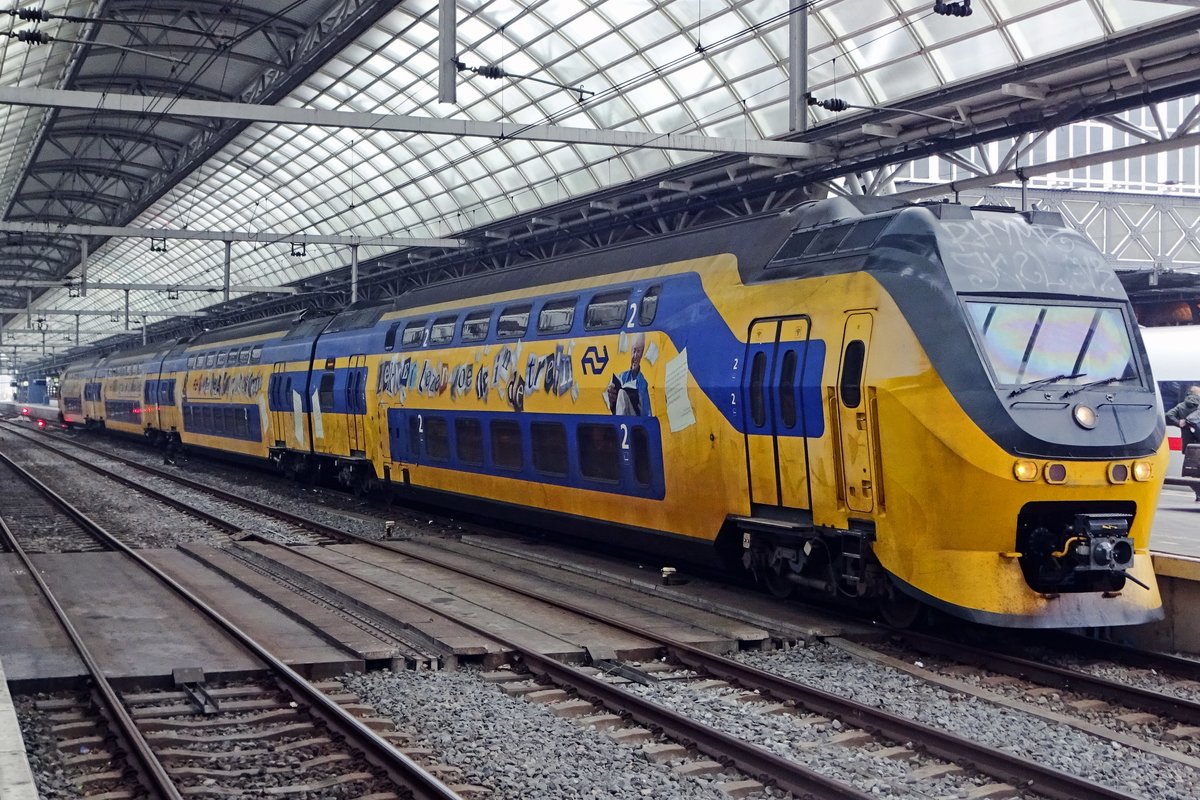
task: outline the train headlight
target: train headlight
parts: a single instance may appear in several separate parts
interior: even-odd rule
[[[1082,404],[1078,404],[1073,408],[1072,413],[1075,422],[1081,427],[1089,430],[1094,428],[1097,420],[1095,410],[1089,406]]]
[[[1135,461],[1132,468],[1132,473],[1134,480],[1143,482],[1151,480],[1154,474],[1152,462],[1147,461]]]
[[[1109,465],[1107,472],[1110,483],[1117,484],[1125,483],[1129,478],[1130,469],[1125,463],[1114,463]]]
[[[1067,478],[1067,469],[1065,465],[1060,463],[1050,463],[1045,466],[1044,471],[1044,478],[1047,483],[1056,484],[1061,484],[1065,482]]]
[[[1038,467],[1034,462],[1026,460],[1019,460],[1015,462],[1013,467],[1014,475],[1018,481],[1027,482],[1035,480],[1038,474]]]

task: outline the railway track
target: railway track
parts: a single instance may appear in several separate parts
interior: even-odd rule
[[[176,673],[187,702],[179,703],[179,696],[123,697],[108,678],[80,633],[20,542],[25,537],[0,516],[0,536],[37,585],[84,664],[98,700],[97,713],[105,720],[103,738],[111,737],[116,746],[84,771],[109,776],[93,782],[100,797],[137,797],[146,794],[177,800],[197,794],[241,794],[256,783],[266,795],[277,794],[282,779],[291,793],[334,798],[456,798],[456,794],[344,708],[273,656],[268,650],[105,531],[39,481],[3,456],[4,463],[107,548],[128,556],[217,625],[261,661],[271,682],[233,688],[233,700],[206,687],[199,671]],[[236,769],[227,768],[237,749],[259,750],[282,758],[279,763]],[[226,755],[192,767],[199,755],[185,752],[190,744]],[[85,718],[82,724],[99,729],[99,724]],[[226,791],[207,791],[218,784]],[[73,720],[58,720],[69,726]]]
[[[924,752],[951,764],[960,764],[1028,792],[1062,798],[1127,798],[1124,792],[1028,760],[868,706],[800,684],[629,625],[478,573],[468,573],[446,559],[439,559],[397,543],[382,543],[347,533],[327,525],[162,470],[95,450],[145,473],[154,474],[265,513],[279,516],[331,540],[358,541],[386,548],[559,607],[658,643],[673,661],[709,679],[726,682],[741,692],[765,696],[816,719],[835,720],[843,727],[866,732],[888,743],[911,743]],[[857,796],[829,793],[853,788],[811,783],[815,775],[796,771],[798,765],[704,726],[696,727],[693,722],[604,681],[503,640],[493,632],[478,628],[478,632],[512,649],[536,677],[563,687],[570,692],[667,735],[765,782],[807,796]],[[427,607],[429,613],[442,614],[442,609]]]

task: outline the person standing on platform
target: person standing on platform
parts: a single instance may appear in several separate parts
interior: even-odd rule
[[[1200,385],[1192,385],[1185,399],[1166,413],[1166,420],[1169,424],[1177,425],[1181,428],[1182,448],[1186,463],[1187,452],[1189,445],[1200,444]],[[1200,503],[1200,488],[1194,488],[1196,499]]]

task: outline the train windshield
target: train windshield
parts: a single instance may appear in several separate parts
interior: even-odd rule
[[[1020,385],[1036,382],[1077,385],[1105,381],[1136,381],[1138,377],[1130,335],[1122,308],[1114,306],[1101,307],[978,300],[967,300],[965,304],[977,339],[998,385]]]

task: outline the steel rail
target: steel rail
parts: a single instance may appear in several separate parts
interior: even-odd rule
[[[780,700],[790,700],[814,713],[836,716],[855,726],[899,742],[913,742],[934,755],[953,762],[969,764],[980,771],[1009,782],[1018,787],[1065,800],[1131,800],[1132,795],[912,720],[801,683],[730,659],[576,604],[501,580],[472,573],[448,561],[393,542],[382,542],[356,537],[367,543],[465,575],[481,581],[557,607],[660,644],[679,662],[750,689],[759,688]]]
[[[110,682],[47,583],[22,547],[5,519],[0,515],[0,531],[12,551],[18,558],[50,606],[87,670],[91,681],[102,699],[111,720],[116,722],[121,737],[132,752],[135,767],[139,775],[165,800],[183,800],[183,796],[147,742]],[[40,491],[41,484],[5,455],[0,452],[0,461]],[[58,497],[65,508],[71,508],[73,519],[79,512]]]
[[[917,722],[740,663],[617,619],[610,618],[584,607],[500,580],[471,573],[447,561],[425,553],[418,553],[393,542],[382,542],[340,530],[313,520],[301,518],[306,526],[332,537],[341,536],[415,558],[558,607],[660,644],[682,663],[749,687],[762,688],[781,700],[791,700],[816,713],[839,716],[857,726],[897,741],[918,743],[931,753],[947,760],[966,763],[981,771],[1023,788],[1065,800],[1131,800],[1132,795]],[[299,516],[198,482],[130,461],[131,465],[229,499],[265,513],[282,513],[290,521]],[[500,641],[493,634],[483,633],[488,637]],[[97,449],[89,448],[102,455],[108,455]]]
[[[658,730],[677,741],[689,744],[722,763],[731,764],[746,773],[801,797],[816,800],[868,800],[874,796],[849,785],[827,777],[798,763],[779,756],[766,749],[705,725],[675,711],[626,691],[564,663],[532,650],[481,625],[459,617],[447,617],[445,609],[412,597],[404,596],[405,601],[439,617],[451,619],[455,624],[473,631],[518,654],[522,662],[535,674],[547,677],[556,684],[569,687],[582,697]],[[295,554],[390,594],[396,595],[395,588],[355,574],[344,568],[319,561],[306,552],[291,551]],[[652,642],[660,637],[647,636]]]
[[[848,800],[868,800],[873,796],[778,756],[765,749],[696,722],[669,709],[615,687],[605,682],[499,636],[494,632],[468,621],[454,618],[455,622],[520,654],[523,661],[539,674],[545,675],[561,685],[568,685],[581,696],[660,730],[676,740],[690,743],[712,757],[735,765],[745,772],[773,783],[802,797],[818,800],[833,798]],[[308,527],[334,538],[347,537],[366,544],[373,541],[256,501],[246,499],[198,482],[96,450],[100,454],[207,492],[222,496],[263,513],[286,515],[289,521],[298,520]],[[445,610],[413,598],[405,598],[411,603],[439,617],[445,617]],[[390,593],[395,589],[355,576],[359,580]]]
[[[355,747],[361,750],[368,761],[384,770],[393,782],[410,790],[416,800],[461,800],[460,796],[401,752],[305,679],[217,611],[79,511],[72,508],[73,517],[115,549],[132,559],[188,603],[201,611],[284,681],[290,690],[310,704],[310,710],[334,730],[344,734]],[[69,502],[1,453],[0,458],[55,503],[70,508]],[[180,795],[167,795],[173,800],[182,800]]]
[[[912,632],[902,632],[897,635],[901,642],[918,651],[1014,677],[1027,679],[1058,688],[1088,693],[1104,699],[1194,724],[1200,724],[1200,703],[1125,684],[1077,670],[1046,664],[1000,652]]]

